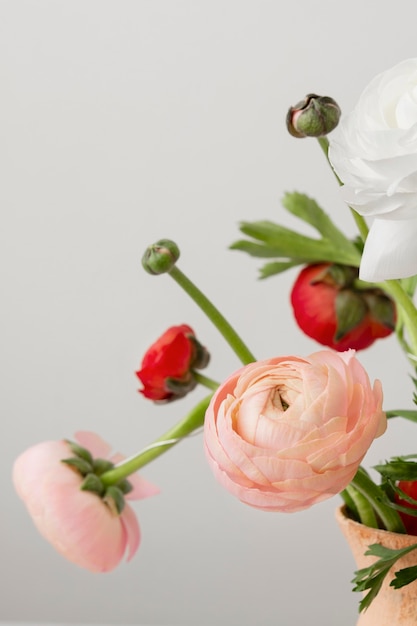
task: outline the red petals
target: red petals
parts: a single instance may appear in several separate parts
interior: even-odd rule
[[[141,369],[135,373],[144,387],[139,391],[147,398],[159,402],[168,402],[184,396],[195,387],[197,383],[192,372],[193,368],[200,369],[206,366],[209,360],[209,355],[206,349],[198,342],[192,329],[186,324],[171,327],[148,349],[142,361]]]
[[[390,335],[395,328],[396,314],[394,302],[380,290],[375,288],[363,289],[355,288],[354,282],[357,277],[357,269],[323,263],[307,266],[300,273],[291,291],[291,301],[296,321],[305,334],[322,344],[338,351],[350,349],[360,350],[368,347],[377,339]]]

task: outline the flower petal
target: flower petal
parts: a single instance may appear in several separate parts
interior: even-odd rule
[[[391,220],[375,219],[366,240],[360,268],[360,279],[367,281],[374,282],[401,277],[408,277],[417,274],[417,216],[416,219],[395,221]]]

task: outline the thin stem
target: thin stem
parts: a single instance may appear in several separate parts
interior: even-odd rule
[[[405,533],[405,527],[397,511],[383,501],[387,497],[360,466],[357,472],[350,484],[361,494],[365,497],[381,520],[386,530],[399,533]]]
[[[110,470],[106,472],[100,477],[104,485],[108,486],[113,484],[135,472],[139,469],[159,456],[203,425],[205,413],[211,400],[212,394],[202,400],[190,411],[186,417],[175,425],[160,437],[152,444],[133,456],[123,461]]]
[[[216,307],[212,303],[200,290],[196,285],[189,280],[176,265],[170,270],[169,274],[186,292],[202,310],[207,316],[223,336],[233,350],[244,365],[256,361],[255,357],[237,333]]]
[[[203,385],[209,389],[213,390],[214,391],[218,388],[220,383],[206,376],[195,370],[192,370],[192,374],[194,378],[198,383]]]
[[[404,324],[406,326],[409,336],[411,351],[415,358],[417,355],[417,310],[412,300],[403,287],[399,280],[388,280],[380,285],[383,290],[391,296],[402,311]]]
[[[369,230],[364,217],[359,214],[351,207],[349,207],[358,229],[363,242],[366,240]],[[329,147],[329,143],[327,137],[319,137],[318,141],[321,148],[339,185],[342,187],[343,183],[336,173],[331,164],[328,155]]]

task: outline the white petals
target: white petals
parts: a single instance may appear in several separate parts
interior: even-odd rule
[[[360,278],[366,281],[375,282],[402,277],[407,277],[417,274],[417,219],[393,221],[395,220],[376,219],[373,223],[366,241],[360,269]]]
[[[329,158],[336,173],[343,183],[342,198],[361,215],[374,218],[366,244],[361,264],[360,275],[362,279],[372,281],[411,276],[417,273],[416,237],[417,233],[417,59],[409,59],[375,77],[361,95],[353,112],[343,118],[339,126],[330,136]]]

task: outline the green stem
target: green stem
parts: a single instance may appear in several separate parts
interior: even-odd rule
[[[223,336],[233,350],[244,365],[256,361],[254,356],[233,328],[220,312],[204,294],[199,290],[197,286],[188,279],[181,271],[175,266],[170,270],[169,275],[175,280],[203,311]]]
[[[364,242],[366,240],[369,230],[364,217],[359,214],[351,207],[349,207],[363,241]],[[322,149],[328,163],[339,185],[342,187],[343,183],[336,173],[331,164],[328,157],[329,143],[327,137],[319,137],[318,141]]]
[[[137,454],[123,461],[110,470],[102,474],[101,479],[105,487],[116,483],[120,480],[127,477],[162,454],[184,438],[203,425],[205,414],[213,394],[211,394],[202,400],[190,411],[186,417],[175,425],[160,437],[152,444]]]
[[[403,287],[399,280],[388,280],[383,283],[380,286],[385,292],[393,298],[403,314],[403,320],[408,332],[412,356],[417,357],[417,310],[412,300]],[[412,360],[415,366],[415,359]]]
[[[354,506],[354,510],[360,522],[365,525],[372,528],[378,528],[377,519],[373,508],[366,497],[351,485],[347,485],[346,490],[348,495],[352,501]]]
[[[363,468],[359,467],[358,471],[350,484],[361,494],[365,497],[376,513],[379,517],[385,529],[392,532],[405,533],[405,529],[402,521],[397,511],[384,502],[386,496],[376,484],[372,480],[368,475]]]
[[[195,370],[192,370],[192,374],[194,378],[198,383],[203,385],[209,389],[213,390],[214,391],[218,388],[220,383],[206,376]]]

